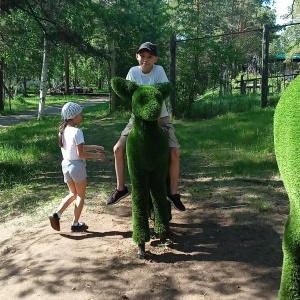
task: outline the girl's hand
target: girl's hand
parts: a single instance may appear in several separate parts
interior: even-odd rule
[[[96,145],[95,146],[95,151],[100,152],[104,151],[104,147]]]
[[[104,161],[106,158],[104,154],[102,153],[100,153],[99,156],[99,160]]]

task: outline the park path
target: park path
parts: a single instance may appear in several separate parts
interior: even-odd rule
[[[31,110],[27,111],[23,111],[18,113],[19,114],[0,116],[0,129],[14,125],[23,122],[36,118],[37,118],[37,110]],[[109,101],[109,97],[101,96],[101,97],[97,97],[86,100],[81,101],[77,102],[83,107],[93,106],[97,104],[102,103]],[[63,105],[63,104],[59,105],[56,105],[48,107],[45,109],[45,113],[47,116],[52,115],[58,115],[61,113],[61,109]]]

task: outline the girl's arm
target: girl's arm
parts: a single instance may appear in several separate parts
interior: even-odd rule
[[[84,145],[84,151],[100,151],[100,152],[104,150],[104,147],[96,145]]]
[[[105,160],[105,156],[104,154],[99,152],[97,153],[87,152],[85,148],[89,145],[86,145],[86,146],[82,143],[78,145],[77,146],[77,153],[80,159],[91,158],[99,159],[101,160]],[[103,147],[95,145],[91,145],[94,147],[93,150],[98,151],[102,151]],[[88,147],[87,147],[91,152],[92,148]]]

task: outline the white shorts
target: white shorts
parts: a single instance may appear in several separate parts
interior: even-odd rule
[[[180,148],[179,142],[178,141],[175,135],[175,130],[173,125],[171,121],[170,120],[169,116],[167,116],[159,119],[159,124],[165,132],[168,138],[169,146],[170,148],[174,147],[175,148]],[[131,117],[128,123],[124,129],[121,133],[121,136],[128,136],[132,128],[133,124],[133,118],[131,114]]]
[[[63,160],[61,164],[64,177],[64,181],[65,183],[75,181],[73,182],[79,183],[83,181],[83,180],[87,178],[86,167],[86,162],[83,160]]]

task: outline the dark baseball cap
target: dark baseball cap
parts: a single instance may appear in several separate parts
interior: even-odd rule
[[[141,45],[138,50],[137,53],[138,53],[142,50],[148,50],[153,56],[157,56],[156,46],[152,43],[150,42],[146,42],[142,44]]]

